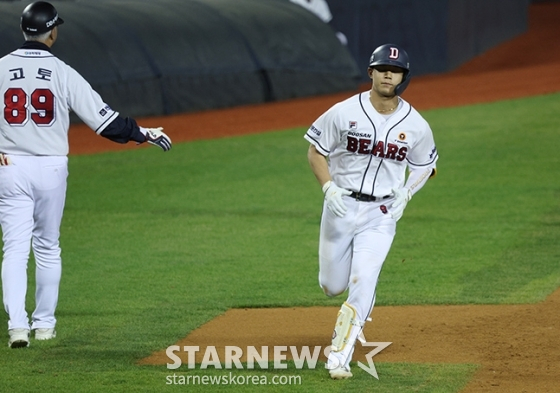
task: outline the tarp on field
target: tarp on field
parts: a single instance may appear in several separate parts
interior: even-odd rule
[[[354,89],[358,85],[359,71],[351,54],[339,41],[331,27],[303,8],[286,0],[136,0],[56,1],[51,1],[65,21],[59,28],[59,38],[53,48],[53,53],[80,72],[112,107],[125,115],[134,116],[158,115],[218,108],[324,94]],[[19,18],[26,2],[1,2],[0,7],[2,40],[0,46],[2,56],[20,46],[23,40],[19,27]]]

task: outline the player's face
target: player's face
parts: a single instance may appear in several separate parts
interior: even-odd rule
[[[368,73],[372,81],[372,90],[376,92],[381,96],[386,97],[391,97],[395,95],[395,87],[402,82],[404,70],[399,67],[387,65],[383,65],[377,66],[368,69]]]

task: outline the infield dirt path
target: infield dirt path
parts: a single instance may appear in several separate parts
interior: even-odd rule
[[[390,346],[374,357],[374,362],[451,363],[477,364],[482,366],[463,392],[499,392],[510,393],[533,392],[537,393],[560,392],[560,289],[543,302],[535,305],[399,306],[381,306],[374,309],[372,321],[367,323],[363,333],[369,342],[393,342]],[[190,346],[200,346],[195,361],[200,364],[207,347],[214,346],[221,360],[225,359],[225,346],[236,346],[243,349],[253,346],[258,349],[266,345],[271,351],[274,346],[294,346],[300,349],[304,346],[324,348],[330,344],[330,338],[338,310],[332,307],[311,307],[307,308],[232,309],[192,332],[184,339],[169,345]],[[163,364],[172,363],[163,350],[142,360],[141,364]],[[366,363],[365,356],[374,347],[363,347],[358,342],[353,359]],[[185,365],[189,362],[185,352],[177,352]],[[244,355],[240,361],[247,361]]]
[[[536,305],[480,306],[424,306],[376,307],[373,313],[373,322],[366,325],[365,334],[370,341],[389,341],[394,343],[374,358],[378,361],[442,363],[473,363],[482,365],[463,393],[496,392],[560,392],[560,291],[556,291],[545,301]],[[528,32],[490,51],[448,74],[413,78],[411,84],[403,96],[419,110],[494,101],[556,92],[560,91],[560,2],[531,4]],[[286,345],[305,346],[327,346],[338,309],[313,307],[285,309],[233,309],[202,326],[177,344],[200,346],[202,356],[204,347],[212,345],[220,352],[227,345],[242,347]],[[296,127],[306,127],[330,106],[355,92],[254,106],[138,120],[144,126],[163,126],[174,142],[223,137]],[[71,154],[83,154],[144,147],[112,144],[97,136],[84,126],[73,126],[70,132]],[[141,364],[166,364],[169,360],[163,350],[143,360]],[[363,359],[366,352],[358,345],[355,358]]]

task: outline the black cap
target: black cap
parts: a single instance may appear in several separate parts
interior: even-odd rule
[[[55,27],[65,22],[64,20],[58,16],[58,12],[50,3],[42,1],[38,1],[28,5],[24,10],[21,17],[21,28],[23,32],[32,35],[39,35],[47,32],[51,30]]]

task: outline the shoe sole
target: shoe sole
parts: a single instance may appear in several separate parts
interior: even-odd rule
[[[330,375],[331,379],[338,380],[347,379],[353,376],[354,375],[350,372],[332,372],[334,373],[330,373]]]
[[[27,347],[29,346],[29,342],[24,340],[18,340],[11,342],[9,345],[12,349],[17,348],[22,348]]]

